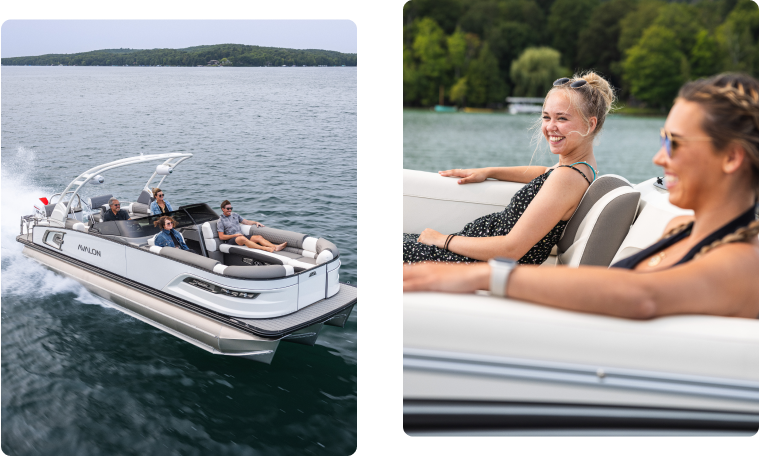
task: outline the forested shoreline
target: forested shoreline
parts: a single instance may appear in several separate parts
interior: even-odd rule
[[[197,46],[181,49],[154,49],[150,50],[128,49],[110,49],[71,54],[51,54],[39,56],[1,58],[2,65],[33,65],[48,66],[53,65],[80,66],[206,66],[211,61],[217,61],[224,66],[242,67],[257,66],[357,66],[357,54],[353,54],[322,50],[304,50],[235,44]]]
[[[688,0],[684,1],[642,0],[412,0],[404,5],[403,64],[404,106],[431,106],[437,104],[442,92],[444,104],[477,107],[502,107],[506,96],[543,96],[556,78],[591,69],[610,79],[624,103],[663,109],[671,105],[679,87],[686,81],[727,71],[743,72],[756,76],[759,72],[759,8],[752,0]]]

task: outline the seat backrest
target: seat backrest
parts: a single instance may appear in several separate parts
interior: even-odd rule
[[[634,190],[629,182],[621,176],[613,175],[605,175],[597,178],[587,190],[577,209],[567,225],[563,235],[557,245],[558,259],[557,263],[573,266],[586,265],[608,266],[628,232],[636,216],[641,193]]]
[[[99,207],[105,205],[106,205],[107,208],[108,201],[114,196],[111,194],[107,194],[109,195],[104,195],[90,198],[90,207],[94,210],[95,210]]]
[[[221,242],[218,236],[217,224],[218,220],[213,220],[202,224],[201,229],[203,236],[203,241],[208,252],[212,252],[219,251],[219,246]]]

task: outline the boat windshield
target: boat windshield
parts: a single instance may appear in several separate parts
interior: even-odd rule
[[[162,230],[160,227],[154,226],[154,222],[164,215],[172,217],[176,222],[175,229],[194,225],[218,219],[219,215],[206,204],[194,204],[180,207],[178,210],[165,213],[131,220],[122,220],[97,223],[95,227],[101,234],[121,236],[129,238],[136,238],[154,235]]]

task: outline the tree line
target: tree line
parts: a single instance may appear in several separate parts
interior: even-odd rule
[[[221,61],[225,59],[230,62],[228,66],[246,67],[251,66],[280,66],[284,65],[309,66],[357,66],[357,54],[344,53],[322,50],[302,50],[234,44],[223,44],[219,45],[198,46],[182,49],[155,49],[149,50],[127,49],[111,49],[72,54],[50,54],[40,56],[1,58],[2,65],[18,65],[113,66],[135,65],[154,66],[158,65],[179,66],[192,66],[205,65],[212,60]]]
[[[759,72],[759,7],[751,0],[692,0],[688,1],[638,0],[412,0],[404,5],[403,54],[403,76],[404,106],[430,106],[438,103],[442,95],[444,103],[462,106],[501,107],[506,96],[544,96],[555,79],[592,69],[604,76],[616,87],[621,98],[631,103],[658,108],[670,106],[680,86],[686,81],[726,71],[740,71],[756,76]]]

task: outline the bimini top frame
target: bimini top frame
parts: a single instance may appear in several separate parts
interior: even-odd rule
[[[90,169],[81,174],[71,182],[61,194],[60,200],[56,205],[49,219],[51,225],[65,226],[66,219],[69,212],[71,203],[83,186],[98,174],[115,168],[157,160],[165,160],[163,164],[159,166],[149,179],[144,188],[147,190],[149,185],[157,175],[161,174],[163,177],[159,183],[159,187],[170,171],[165,170],[172,169],[185,160],[193,156],[191,153],[168,153],[166,154],[144,155],[117,160],[112,162],[100,165]],[[67,202],[63,201],[65,195],[72,193]],[[164,166],[164,172],[159,172],[160,166]]]

